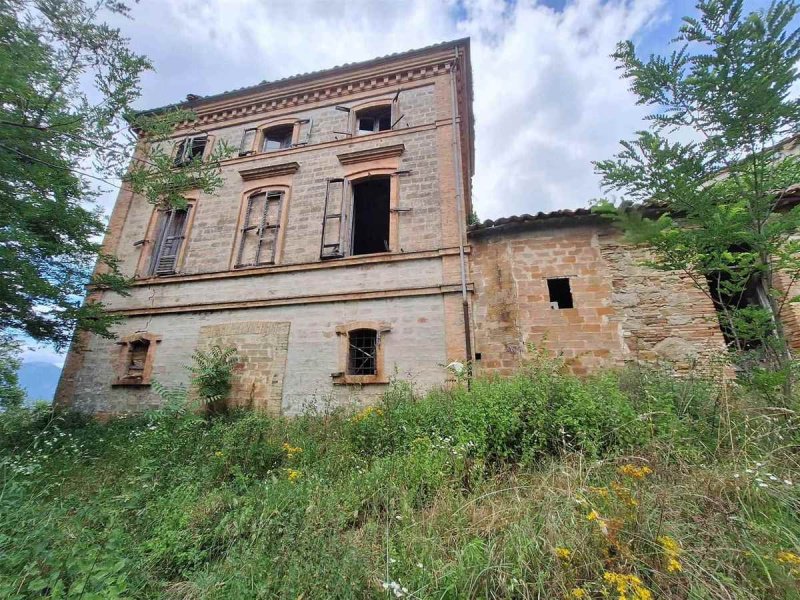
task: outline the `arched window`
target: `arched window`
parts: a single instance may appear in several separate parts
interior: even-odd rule
[[[348,352],[347,375],[377,375],[377,369],[378,332],[373,329],[357,329],[349,332],[348,337]]]

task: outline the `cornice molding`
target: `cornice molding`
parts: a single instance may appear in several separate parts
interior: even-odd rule
[[[357,93],[385,88],[395,88],[402,84],[430,78],[449,73],[451,69],[452,57],[448,54],[434,57],[424,57],[410,63],[399,63],[365,71],[361,73],[349,73],[333,77],[321,77],[319,82],[307,82],[272,91],[209,106],[195,109],[197,116],[195,121],[178,125],[179,130],[185,126],[200,127],[214,125],[229,120],[335,99],[342,99]]]
[[[263,166],[240,170],[238,171],[242,179],[246,181],[280,176],[285,175],[294,174],[299,168],[299,163],[295,162],[289,162],[280,164],[268,166]]]
[[[337,157],[342,165],[346,165],[389,158],[399,157],[405,151],[405,147],[402,143],[389,146],[385,146],[360,150],[338,154]]]

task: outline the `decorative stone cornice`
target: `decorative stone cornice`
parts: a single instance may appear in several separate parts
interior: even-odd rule
[[[241,178],[246,181],[280,176],[285,175],[294,174],[299,168],[299,162],[291,162],[274,165],[257,167],[245,169],[239,171]]]
[[[388,146],[384,146],[360,150],[338,154],[337,156],[341,164],[346,165],[389,158],[399,157],[404,151],[404,143]]]

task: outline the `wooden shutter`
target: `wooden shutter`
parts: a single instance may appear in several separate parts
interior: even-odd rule
[[[331,178],[326,181],[326,193],[322,226],[320,258],[325,259],[343,257],[345,250],[343,242],[347,216],[345,199],[347,186],[347,181],[342,178]]]
[[[176,145],[176,149],[173,162],[173,166],[181,166],[184,164],[187,144],[190,138],[185,138]]]
[[[253,145],[257,131],[256,127],[244,130],[239,150],[239,156],[245,156],[253,153]]]
[[[177,261],[184,238],[184,234],[187,221],[188,209],[182,210],[173,209],[163,212],[161,219],[162,224],[159,228],[159,233],[151,260],[150,273],[156,275],[164,275],[173,274],[177,267]]]
[[[248,197],[244,223],[240,231],[240,239],[235,268],[271,264],[275,262],[284,195],[283,192],[261,192]]]
[[[305,125],[306,128],[304,137],[298,142],[298,145],[306,145],[310,143],[311,135],[313,127],[313,119],[308,119]]]
[[[400,101],[400,95],[402,90],[398,90],[394,97],[392,101],[391,108],[391,129],[395,129],[399,125],[400,121],[404,118],[404,114],[401,112]]]

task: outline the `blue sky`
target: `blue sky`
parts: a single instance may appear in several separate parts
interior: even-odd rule
[[[205,95],[296,74],[419,47],[458,37],[471,36],[475,99],[476,142],[475,205],[481,219],[582,206],[601,193],[590,162],[614,155],[619,141],[643,126],[644,110],[636,104],[609,56],[618,40],[633,39],[644,54],[666,52],[684,14],[695,14],[694,1],[684,0],[342,0],[143,0],[132,7],[133,20],[114,21],[131,40],[133,48],[151,58],[157,70],[143,76],[140,109],[178,101],[190,93]],[[26,352],[24,359],[61,363],[64,358],[46,347]],[[758,9],[769,4],[761,0],[745,1],[746,9]],[[116,194],[112,191],[104,196],[103,206],[108,211]]]

